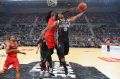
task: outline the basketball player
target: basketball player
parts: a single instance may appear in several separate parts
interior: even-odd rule
[[[71,23],[75,22],[78,18],[84,14],[84,12],[82,12],[77,15],[73,17],[66,19],[65,19],[63,14],[61,13],[58,14],[58,16],[59,20],[54,22],[52,25],[45,29],[47,30],[55,27],[58,26],[57,29],[58,27],[58,53],[63,66],[64,66],[65,72],[65,74],[69,74],[68,73],[65,61],[65,57],[64,56],[68,54],[69,50],[69,42],[68,33],[68,29],[70,25],[70,23]]]
[[[51,56],[53,53],[53,51],[57,44],[57,40],[55,38],[56,30],[57,32],[57,27],[54,27],[50,29],[46,29],[48,28],[57,20],[57,16],[58,16],[56,12],[52,11],[51,10],[48,14],[47,19],[46,19],[48,24],[46,28],[41,32],[41,37],[44,37],[45,35],[45,40],[48,48],[49,54],[47,58],[47,59],[49,63],[49,73],[51,76],[55,76],[54,75],[52,72],[52,60]]]
[[[5,61],[4,66],[2,71],[0,71],[0,74],[4,74],[11,64],[13,67],[14,69],[15,67],[16,73],[16,79],[20,79],[20,65],[17,57],[17,53],[20,53],[25,55],[27,53],[21,52],[18,50],[17,49],[18,46],[16,42],[15,43],[15,38],[16,37],[12,36],[11,35],[9,43],[7,45],[6,51],[7,57]]]
[[[38,44],[38,48],[36,54],[37,54],[40,47],[40,51],[41,59],[40,57],[41,61],[41,65],[39,66],[41,66],[41,70],[44,71],[48,70],[47,69],[46,66],[47,58],[48,52],[49,54],[48,48],[46,44],[46,42],[44,38],[40,39],[42,38],[40,38],[37,44]]]
[[[72,18],[65,19],[63,14],[61,13],[58,14],[58,18],[59,20],[54,23],[51,27],[55,27],[57,24],[57,26],[58,30],[57,28],[58,32],[57,30],[58,34],[58,46],[62,46],[64,47],[64,55],[67,55],[69,51],[69,42],[68,31],[71,23],[73,23],[84,14],[85,11],[84,11],[80,13],[75,16],[71,17]],[[61,45],[59,45],[59,44],[60,44]]]
[[[110,40],[109,38],[106,42],[107,48],[107,52],[110,52]]]

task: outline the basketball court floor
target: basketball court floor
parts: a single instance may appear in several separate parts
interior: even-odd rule
[[[101,49],[97,48],[70,48],[70,51],[68,56],[66,56],[66,60],[68,64],[70,64],[68,68],[69,68],[69,73],[70,79],[103,79],[120,79],[120,53],[102,52],[101,53]],[[27,53],[26,55],[18,54],[18,56],[21,66],[21,79],[40,79],[35,77],[36,74],[31,74],[33,70],[34,72],[36,67],[37,68],[39,65],[40,57],[40,53],[36,54],[37,47],[19,47],[20,50],[25,52]],[[56,78],[54,79],[58,79],[57,77],[60,76],[62,76],[61,79],[65,79],[63,74],[57,74],[57,66],[59,65],[58,60],[56,53],[55,52],[52,56],[53,58],[54,64],[53,68],[54,66],[53,72],[54,72],[56,76]],[[4,78],[3,75],[0,75],[0,79],[14,79],[14,73],[12,69],[10,68],[6,74],[6,75]],[[3,65],[6,57],[5,50],[0,50],[0,71],[3,67]],[[39,67],[38,70],[40,70]],[[30,74],[31,76],[31,77],[29,76]]]

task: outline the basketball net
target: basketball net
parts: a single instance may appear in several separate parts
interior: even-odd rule
[[[47,2],[48,6],[53,7],[57,6],[58,0],[47,0]]]

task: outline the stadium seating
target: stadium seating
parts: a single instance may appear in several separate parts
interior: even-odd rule
[[[92,27],[93,33],[94,31],[95,36],[94,37],[89,28],[90,27],[87,23],[86,18],[85,20],[84,16],[80,18],[77,22],[72,25],[71,26],[69,30],[70,34],[69,32],[70,46],[73,47],[99,47],[99,44],[100,42],[105,43],[106,39],[110,38],[114,40],[112,41],[115,42],[120,43],[120,37],[119,39],[120,33],[120,27],[113,23],[114,20],[116,24],[117,23],[120,23],[119,13],[109,13],[109,15],[106,15],[106,13],[87,13],[86,15],[88,18],[90,23],[92,24],[96,23],[95,24],[99,26]],[[0,14],[0,32],[0,41],[4,40],[8,40],[8,37],[11,35],[15,35],[16,38],[20,45],[29,45],[33,46],[37,44],[36,43],[39,37],[39,35],[41,31],[45,26],[46,28],[46,23],[45,19],[44,14],[15,14],[11,16],[8,16]],[[35,24],[33,23],[37,17],[39,17],[36,23],[38,24]],[[76,15],[76,12],[75,14],[72,15]],[[66,16],[69,17],[69,15]]]

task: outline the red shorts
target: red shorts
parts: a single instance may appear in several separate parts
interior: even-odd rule
[[[45,36],[46,44],[47,42],[48,49],[54,48],[55,46],[56,44],[57,46],[57,41],[54,36],[48,35],[49,36]]]
[[[5,69],[5,70],[9,68],[9,67],[11,64],[13,68],[20,68],[20,65],[17,57],[10,57],[8,56],[5,61],[3,69]]]

